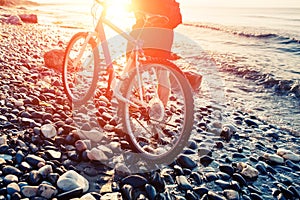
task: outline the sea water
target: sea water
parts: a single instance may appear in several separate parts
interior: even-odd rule
[[[234,108],[247,111],[252,110],[253,114],[282,127],[300,131],[300,4],[292,6],[275,6],[254,7],[231,5],[208,5],[201,3],[203,1],[191,1],[185,2],[181,1],[183,18],[184,23],[175,29],[177,33],[184,35],[197,44],[198,48],[188,48],[183,44],[175,45],[174,50],[187,55],[186,60],[191,62],[201,72],[208,74],[205,70],[206,66],[201,61],[199,49],[206,54],[205,59],[210,59],[216,66],[214,73],[219,74],[222,80],[216,78],[215,82],[221,81],[224,97],[223,101]],[[44,12],[40,19],[40,23],[49,23],[66,26],[85,28],[91,28],[93,24],[90,11],[94,1],[68,0],[64,1],[54,0],[35,0],[41,4],[37,9]],[[133,25],[129,23],[125,23],[128,29]],[[206,87],[211,87],[209,82]],[[214,79],[212,75],[210,79]]]

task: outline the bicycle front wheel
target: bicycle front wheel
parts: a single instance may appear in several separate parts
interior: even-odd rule
[[[64,60],[63,73],[63,83],[65,92],[68,98],[73,105],[79,106],[85,104],[94,94],[97,85],[98,77],[98,71],[100,62],[99,57],[99,52],[95,40],[91,37],[87,42],[88,33],[83,32],[79,32],[72,37],[66,49]]]
[[[174,161],[176,157],[183,149],[187,143],[192,130],[194,118],[194,109],[193,98],[190,86],[184,75],[181,72],[173,63],[166,61],[162,61],[157,63],[147,63],[140,67],[139,72],[135,69],[129,73],[129,78],[125,80],[120,90],[124,97],[130,101],[121,103],[120,108],[122,111],[122,119],[124,128],[128,135],[133,148],[141,158],[153,164],[168,164]]]

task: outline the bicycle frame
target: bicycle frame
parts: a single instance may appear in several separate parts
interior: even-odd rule
[[[120,78],[125,78],[127,73],[132,65],[133,61],[131,60],[133,58],[135,62],[135,70],[137,70],[138,80],[139,86],[143,85],[142,84],[139,71],[139,54],[143,54],[142,44],[139,40],[134,38],[130,35],[118,27],[109,20],[106,17],[107,6],[104,2],[100,2],[96,0],[94,1],[98,3],[103,7],[103,10],[95,28],[94,32],[89,32],[84,44],[87,44],[92,37],[96,36],[100,40],[96,40],[97,48],[101,44],[103,51],[108,74],[109,76],[108,81],[107,92],[111,90],[113,80],[115,79],[115,72],[113,67],[112,62],[111,56],[109,52],[109,49],[104,28],[104,24],[109,27],[128,41],[134,44],[135,48],[131,53],[130,57],[131,59],[128,59],[127,63]],[[135,103],[127,99],[120,94],[119,89],[121,84],[117,84],[114,88],[114,94],[116,98],[122,101],[130,104],[133,106],[138,108],[139,106]],[[140,87],[140,92],[139,90],[140,96],[140,100],[136,100],[139,104],[144,105],[142,87]],[[85,45],[81,48],[84,49]]]

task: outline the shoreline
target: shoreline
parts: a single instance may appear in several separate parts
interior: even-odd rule
[[[3,186],[7,195],[18,195],[29,198],[23,190],[30,188],[36,192],[35,196],[61,198],[80,198],[84,195],[90,195],[92,199],[111,199],[119,195],[125,197],[141,196],[163,198],[173,197],[191,199],[209,198],[226,199],[276,199],[280,197],[290,199],[297,199],[300,189],[300,150],[299,146],[300,138],[294,136],[289,132],[281,129],[258,118],[255,113],[250,113],[245,110],[236,110],[233,106],[223,105],[208,98],[205,90],[195,96],[195,115],[194,128],[189,145],[179,159],[159,170],[143,174],[133,174],[120,173],[119,169],[130,168],[124,164],[113,169],[103,166],[98,162],[90,161],[86,155],[88,149],[83,150],[74,144],[82,140],[69,130],[72,123],[72,109],[68,105],[62,86],[60,73],[46,67],[43,61],[44,52],[64,46],[75,30],[67,29],[57,26],[48,26],[37,24],[24,24],[23,26],[7,25],[0,27],[1,31],[0,44],[4,53],[0,58],[1,68],[5,70],[0,79],[1,96],[0,105],[0,135],[1,141],[0,163],[3,173],[1,177],[6,178]],[[119,155],[116,145],[126,149],[126,140],[118,134],[114,126],[112,130],[106,130],[100,142],[102,148],[109,147],[104,153],[112,163]],[[64,190],[59,186],[58,181],[64,174],[73,170],[90,181],[88,190],[84,192],[74,183],[74,188]],[[57,131],[55,135],[48,137],[41,132],[41,127],[46,124],[51,124]],[[8,181],[7,175],[13,175],[18,177],[17,181]],[[9,189],[16,184],[20,187],[20,192]],[[52,192],[46,194],[41,191],[44,186]],[[85,185],[84,180],[80,186]],[[26,163],[31,165],[31,169]]]

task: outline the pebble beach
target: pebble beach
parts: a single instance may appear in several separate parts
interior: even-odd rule
[[[114,116],[110,113],[111,107],[104,97],[99,97],[98,103],[102,108],[102,115],[100,121],[102,133],[92,138],[82,138],[76,130],[76,123],[80,121],[81,129],[90,130],[99,119],[87,120],[73,117],[73,109],[64,93],[60,71],[46,66],[44,59],[45,53],[54,49],[64,49],[69,39],[78,29],[48,25],[25,23],[17,25],[7,23],[10,14],[5,7],[1,7],[0,48],[0,163],[0,199],[6,200],[28,199],[32,200],[57,199],[103,200],[114,199],[145,199],[154,200],[158,199],[195,200],[235,200],[288,199],[295,200],[300,199],[300,138],[299,132],[285,129],[259,118],[255,112],[235,108],[233,104],[208,99],[205,88],[200,92],[194,94],[195,111],[194,116],[194,125],[188,145],[175,161],[156,170],[134,173],[129,166],[117,161],[121,151],[130,151],[130,146],[114,120]],[[206,73],[211,73],[207,68]],[[203,79],[206,75],[204,70]]]

